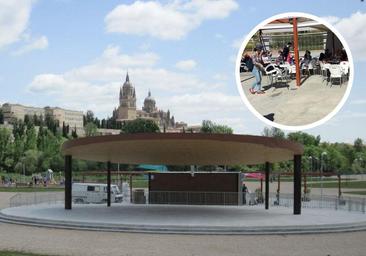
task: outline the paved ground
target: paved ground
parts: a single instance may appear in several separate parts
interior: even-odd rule
[[[297,216],[292,214],[292,208],[278,207],[272,207],[266,211],[263,205],[255,206],[212,206],[162,205],[148,205],[122,204],[114,204],[109,208],[104,205],[74,205],[73,211],[65,211],[63,204],[50,205],[46,203],[32,206],[15,207],[1,210],[1,213],[10,216],[54,221],[58,222],[75,223],[87,223],[91,225],[98,226],[104,223],[116,226],[140,226],[142,230],[156,227],[169,229],[174,231],[177,228],[187,230],[199,227],[203,230],[213,228],[234,230],[239,228],[245,230],[248,228],[254,228],[261,231],[263,227],[271,228],[280,226],[284,228],[289,227],[331,225],[345,224],[366,221],[366,215],[360,212],[336,211],[332,209],[303,209],[302,214]]]
[[[311,76],[299,87],[297,87],[294,80],[288,83],[288,86],[275,88],[275,87],[268,88],[269,82],[266,76],[262,76],[262,87],[267,89],[265,94],[250,94],[249,89],[254,82],[251,73],[241,73],[242,87],[247,98],[253,107],[262,115],[274,114],[274,122],[279,124],[292,126],[305,125],[312,123],[321,119],[330,113],[338,104],[341,100],[347,88],[347,83],[345,83],[341,86],[337,85],[327,86],[325,81],[323,84],[321,75],[315,75]]]
[[[280,236],[202,236],[180,235],[157,235],[110,233],[82,231],[55,230],[51,229],[25,227],[21,226],[0,224],[0,248],[22,250],[42,253],[64,255],[133,255],[169,256],[173,255],[182,256],[196,256],[248,255],[252,256],[267,255],[296,256],[300,255],[313,256],[324,256],[328,255],[335,256],[365,256],[366,232],[324,235],[302,235]]]
[[[142,255],[159,256],[169,256],[173,255],[182,256],[218,256],[227,255],[232,256],[241,255],[262,256],[266,255],[295,256],[305,255],[310,256],[362,256],[366,255],[366,232],[359,232],[335,234],[302,235],[242,236],[160,235],[117,233],[80,231],[40,228],[6,224],[0,223],[0,249],[21,250],[31,252],[58,255],[113,255],[138,256]],[[7,207],[9,198],[13,193],[0,193],[0,208]]]

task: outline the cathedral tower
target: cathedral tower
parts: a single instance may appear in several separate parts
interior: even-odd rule
[[[117,120],[119,121],[128,120],[132,120],[136,119],[136,96],[135,89],[130,81],[128,72],[127,72],[125,81],[123,85],[120,89],[119,102],[119,106],[117,112]]]

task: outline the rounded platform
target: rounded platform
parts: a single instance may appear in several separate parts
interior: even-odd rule
[[[10,223],[69,229],[123,232],[198,234],[285,234],[338,232],[366,230],[366,214],[357,212],[337,211],[330,209],[303,209],[302,215],[293,215],[290,208],[277,207],[266,210],[258,206],[197,206],[175,205],[144,205],[116,204],[109,208],[104,205],[74,205],[73,210],[64,210],[63,204],[50,205],[45,204],[30,206],[25,206],[3,209],[0,213],[0,221]]]

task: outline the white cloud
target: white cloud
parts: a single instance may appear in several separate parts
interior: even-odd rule
[[[218,73],[214,75],[213,78],[214,79],[220,81],[227,81],[229,78],[226,74],[222,73]]]
[[[343,36],[348,43],[350,47],[353,54],[354,59],[363,61],[366,60],[366,47],[363,45],[366,40],[366,13],[360,12],[355,12],[351,16],[343,18],[333,17],[325,17],[328,21],[332,23],[336,28]]]
[[[188,71],[194,69],[197,65],[196,61],[191,59],[187,60],[184,60],[180,61],[175,64],[176,68],[177,68],[184,71]]]
[[[350,103],[352,105],[362,105],[366,104],[366,99],[358,99],[356,100],[351,100]]]
[[[236,133],[244,133],[247,129],[245,125],[248,121],[244,116],[248,116],[249,113],[244,104],[241,100],[239,95],[231,95],[221,92],[213,92],[213,90],[196,93],[195,92],[174,96],[163,100],[163,108],[169,108],[173,114],[183,120],[190,120],[191,123],[198,124],[203,120],[211,120],[220,124],[225,124],[233,128]]]
[[[207,114],[208,117],[213,116],[217,113],[221,115],[222,114],[234,113],[236,114],[241,110],[245,109],[245,107],[241,100],[239,95],[228,95],[224,93],[220,92],[216,92],[208,91],[209,92],[192,93],[184,94],[171,97],[167,100],[166,104],[175,106],[174,108],[178,111],[184,111],[187,115],[196,114]]]
[[[46,98],[50,102],[61,107],[80,110],[92,110],[100,117],[111,116],[113,109],[118,106],[119,87],[123,84],[127,68],[130,76],[130,80],[135,87],[137,96],[137,107],[141,108],[143,100],[147,95],[148,90],[151,89],[152,95],[156,100],[158,108],[165,110],[169,109],[178,121],[184,121],[190,124],[199,124],[202,120],[207,119],[226,124],[234,128],[236,132],[244,132],[244,117],[247,110],[241,101],[239,95],[229,95],[219,90],[226,89],[227,85],[221,81],[203,81],[194,75],[184,72],[178,72],[159,67],[158,63],[159,57],[154,53],[149,52],[132,55],[123,53],[117,46],[108,46],[101,55],[90,63],[58,74],[52,73],[40,74],[34,77],[32,81],[27,87],[27,91],[34,96]]]
[[[105,17],[106,29],[107,32],[120,33],[138,35],[147,35],[166,40],[179,40],[192,30],[198,27],[204,20],[215,19],[221,19],[226,17],[234,10],[238,8],[238,4],[233,0],[193,0],[191,1],[172,1],[166,4],[162,4],[158,2],[150,1],[147,2],[137,1],[132,4],[122,4],[117,6]]]
[[[242,36],[243,37],[238,38],[233,41],[231,46],[235,49],[239,49],[244,41],[247,35],[246,34]]]
[[[333,16],[327,16],[322,18],[324,19],[330,23],[335,23],[339,21],[341,19],[339,17]]]
[[[32,6],[35,1],[31,0],[14,1],[4,0],[0,0],[0,48],[11,44],[21,40],[22,35],[27,28]]]
[[[172,71],[167,69],[157,67],[157,63],[160,57],[157,54],[149,52],[130,55],[122,53],[118,47],[114,46],[108,46],[101,55],[89,64],[72,69],[60,74],[50,73],[40,74],[34,77],[32,81],[27,88],[28,92],[34,93],[45,96],[49,95],[54,97],[57,104],[66,107],[80,109],[93,109],[97,113],[105,116],[109,114],[118,103],[118,91],[123,82],[127,70],[129,71],[131,80],[135,86],[138,100],[141,103],[150,88],[153,94],[162,96],[177,93],[185,93],[210,88],[208,83],[202,81],[194,75]],[[214,82],[211,88],[217,88],[222,85]]]
[[[29,52],[35,50],[39,50],[46,49],[48,46],[48,40],[46,36],[42,36],[32,40],[14,52],[12,53],[15,55],[21,55]]]

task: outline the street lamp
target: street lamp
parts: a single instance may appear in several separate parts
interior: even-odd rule
[[[321,178],[320,176],[321,180],[321,201],[323,201],[323,174],[325,166],[324,157],[328,156],[327,155],[327,152],[323,151],[325,152],[322,152],[321,157],[321,165],[320,172]]]

